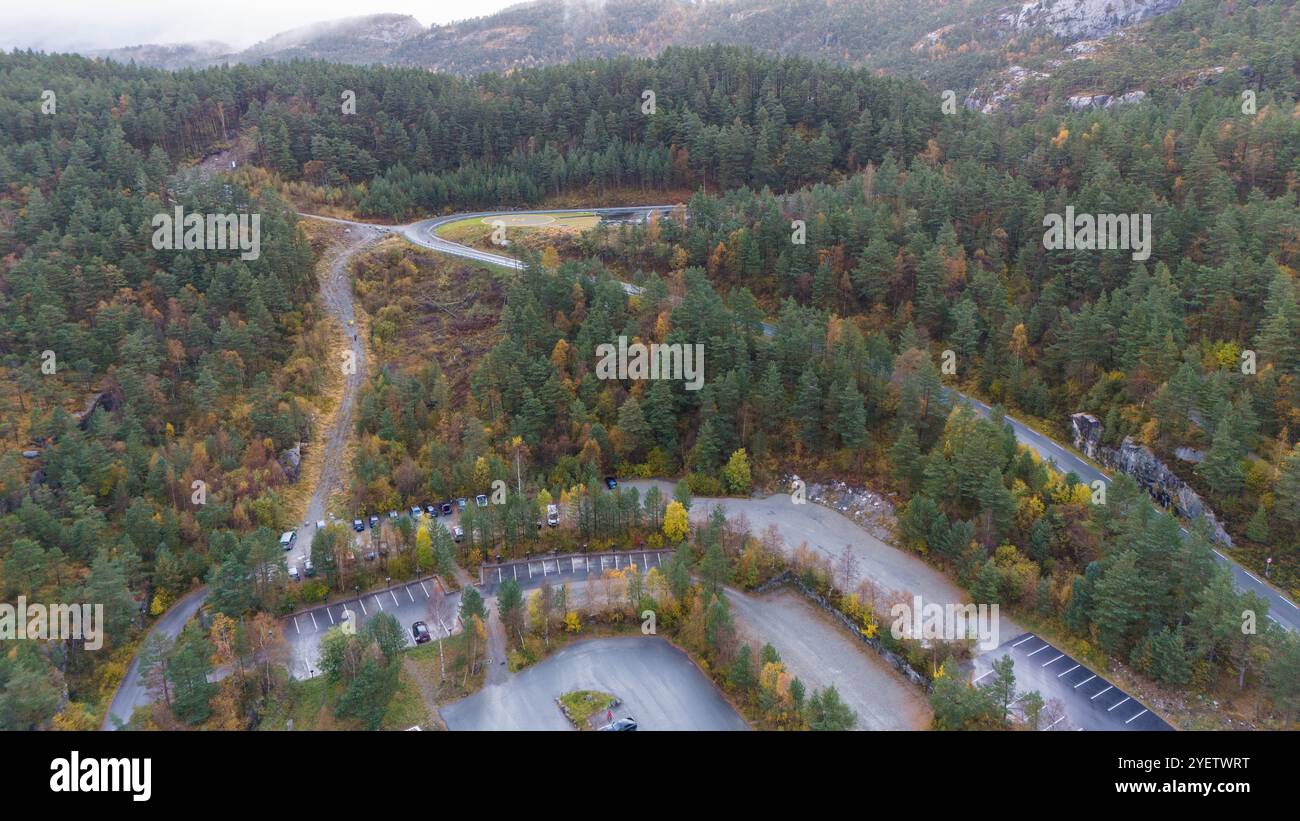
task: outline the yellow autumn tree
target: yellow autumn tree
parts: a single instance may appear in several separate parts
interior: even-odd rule
[[[664,516],[663,531],[671,543],[679,543],[685,540],[689,531],[687,512],[683,505],[678,500],[673,500],[668,505]]]

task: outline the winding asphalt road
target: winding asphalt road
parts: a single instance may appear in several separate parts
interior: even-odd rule
[[[1012,426],[1018,442],[1030,448],[1041,458],[1063,473],[1073,472],[1086,485],[1098,480],[1109,486],[1111,477],[1072,450],[1010,416],[1005,416],[1006,422]],[[1227,567],[1239,591],[1253,591],[1269,604],[1269,617],[1286,630],[1300,630],[1300,607],[1273,587],[1257,577],[1232,559],[1215,549],[1214,554],[1217,561]],[[955,391],[950,391],[982,415],[986,416],[992,411],[988,405]],[[1189,532],[1184,528],[1179,528],[1185,536]]]
[[[129,722],[135,709],[152,702],[140,668],[141,660],[138,651],[131,661],[126,674],[115,693],[101,727],[102,730],[117,730]],[[208,594],[208,588],[203,586],[187,594],[162,615],[149,632],[150,637],[157,632],[173,641],[197,611]],[[147,636],[141,647],[146,646],[149,637]]]
[[[597,213],[603,216],[642,215],[665,211],[675,206],[646,205],[620,208],[574,209],[544,211],[495,211],[453,215],[425,220],[394,228],[413,243],[447,254],[516,269],[524,265],[512,257],[482,251],[435,236],[437,228],[450,222],[475,217],[535,213]],[[1109,485],[1110,477],[1067,447],[1010,416],[1005,416],[1019,443],[1028,447],[1063,472],[1073,472],[1087,485],[1099,479]],[[1270,619],[1288,630],[1300,630],[1300,607],[1269,584],[1254,575],[1234,560],[1215,549],[1215,559],[1228,568],[1238,589],[1242,591],[1252,591],[1269,603]],[[950,392],[985,416],[991,411],[988,405],[949,388]],[[625,282],[624,287],[629,294],[638,294],[643,289]],[[764,335],[774,335],[774,326],[764,322]]]

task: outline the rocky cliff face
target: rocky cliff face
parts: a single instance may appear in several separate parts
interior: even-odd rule
[[[1003,19],[1017,30],[1027,30],[1042,27],[1049,29],[1058,37],[1070,40],[1102,37],[1116,30],[1164,13],[1180,5],[1183,0],[1034,0],[1022,5],[1019,10],[1008,12]]]
[[[1126,436],[1118,449],[1101,445],[1102,424],[1093,415],[1078,412],[1070,417],[1075,447],[1093,460],[1132,477],[1164,508],[1172,507],[1175,513],[1191,521],[1204,519],[1215,542],[1231,547],[1232,540],[1215,515],[1204,503],[1197,493],[1156,457],[1151,450]]]

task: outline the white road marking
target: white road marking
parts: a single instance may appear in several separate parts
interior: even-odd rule
[[[1062,653],[1056,657],[1040,666],[1044,668],[1047,666],[1064,657]]]
[[[1110,708],[1108,708],[1108,712],[1113,711],[1117,707],[1125,703],[1131,699],[1131,697],[1126,696],[1122,701],[1114,705]]]
[[[296,635],[301,633],[296,616],[293,619],[294,627],[295,625]]]
[[[1050,729],[1055,726],[1062,721],[1066,717],[1063,715],[1060,717],[1045,729]]]
[[[427,598],[430,598],[430,595],[426,586],[425,585],[424,581],[420,581],[420,585]]]
[[[1108,686],[1108,687],[1091,697],[1090,700],[1095,700],[1096,698],[1112,689],[1113,689],[1113,685]]]
[[[1012,645],[1013,649],[1035,637],[1031,634],[1017,642]]]
[[[1076,664],[1075,666],[1058,675],[1058,678],[1062,677],[1073,671],[1077,669],[1082,665]]]
[[[390,594],[394,601],[395,607],[400,607],[400,603],[396,597],[394,591],[390,590]]]
[[[1259,579],[1248,571],[1243,570],[1243,572],[1249,577],[1256,582],[1262,584],[1261,580]]]
[[[313,622],[313,626],[315,630],[319,629],[314,615],[314,611],[308,614],[310,615]]]
[[[405,589],[411,602],[413,603],[414,602],[414,598],[412,593],[411,592],[409,587],[405,588]]]
[[[326,612],[329,617],[331,625],[334,625],[334,617],[332,616],[332,612],[330,611],[328,607],[327,606],[326,611]]]
[[[1047,649],[1051,645],[1045,644],[1036,650],[1029,653],[1028,656],[1031,657],[1041,651]]]
[[[363,615],[364,615],[368,616],[368,612],[366,610],[364,606],[364,602],[360,599],[356,600],[361,607],[363,611]]]
[[[1148,710],[1144,708],[1142,711],[1125,722],[1126,725],[1130,723],[1148,712]]]
[[[983,678],[995,671],[992,670],[988,670],[975,679],[972,683],[977,683]]]
[[[382,601],[379,599],[377,595],[374,598],[374,599],[377,605],[381,611],[383,610]]]

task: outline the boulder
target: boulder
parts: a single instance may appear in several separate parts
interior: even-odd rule
[[[300,444],[283,451],[278,455],[278,460],[286,476],[290,482],[296,482],[299,478],[301,467],[301,457]]]

